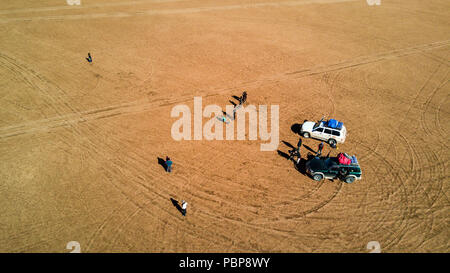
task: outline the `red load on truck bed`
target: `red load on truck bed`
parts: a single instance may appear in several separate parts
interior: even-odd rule
[[[351,163],[351,159],[347,157],[342,153],[339,153],[338,158],[339,164],[348,165],[352,164]]]

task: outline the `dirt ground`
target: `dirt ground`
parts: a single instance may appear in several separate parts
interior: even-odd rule
[[[69,6],[65,0],[2,0],[0,8],[0,252],[71,252],[65,247],[69,241],[78,241],[82,252],[368,252],[367,243],[378,241],[382,252],[449,252],[449,174],[450,86],[450,2],[446,0],[381,0],[381,5],[370,6],[365,0],[223,0],[219,1],[181,0],[82,0],[80,5]],[[280,105],[280,151],[260,151],[261,140],[221,141],[175,141],[171,136],[171,126],[178,119],[170,116],[173,106],[185,104],[192,108],[194,96],[202,96],[204,105],[215,104],[224,107],[244,90],[248,91],[248,103],[255,105]],[[323,154],[345,152],[358,156],[364,178],[349,185],[338,180],[316,182],[298,170],[282,155],[290,149],[286,142],[296,146],[299,136],[292,129],[305,120],[318,120],[323,116],[342,120],[348,129],[347,141],[335,150],[326,145]],[[157,160],[168,155],[174,160],[174,173],[167,174]],[[188,201],[187,217],[183,217],[170,199]],[[305,159],[309,148],[314,151],[320,141],[305,138],[302,150]],[[89,51],[93,55],[92,65],[85,60]]]

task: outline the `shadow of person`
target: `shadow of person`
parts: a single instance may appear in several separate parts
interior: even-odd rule
[[[228,101],[235,107],[237,104],[234,102],[230,100]]]
[[[180,206],[178,201],[172,198],[170,198],[170,199],[172,203],[174,207],[175,206],[180,213],[182,213],[182,210],[181,206]]]
[[[291,158],[290,157],[289,155],[279,150],[277,150],[278,155],[279,155],[287,159]]]
[[[291,159],[294,165],[294,167],[297,171],[306,176],[310,176],[306,173],[306,162],[311,159],[315,157],[314,156],[312,153],[308,153],[307,155],[307,159],[303,158],[299,158],[301,159],[297,162],[297,159]],[[277,150],[278,155],[279,155],[284,158],[289,160],[290,158],[291,157],[287,154],[279,150]]]
[[[289,147],[294,149],[295,147],[291,144],[285,141],[282,141],[282,143]]]
[[[304,144],[303,145],[305,148],[313,153],[316,153],[316,151],[315,151],[310,147]]]
[[[162,166],[164,169],[165,170],[167,170],[167,166],[165,160],[159,157],[158,158],[158,164]]]

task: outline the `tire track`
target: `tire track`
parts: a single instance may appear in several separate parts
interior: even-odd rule
[[[355,2],[359,0],[303,0],[299,1],[269,2],[257,3],[253,3],[233,5],[217,6],[207,6],[190,8],[174,9],[154,9],[131,12],[92,13],[88,14],[64,15],[42,16],[11,18],[0,19],[0,23],[29,22],[47,20],[69,20],[109,18],[125,18],[137,16],[171,15],[187,14],[216,11],[224,11],[242,9],[269,7],[273,8],[282,7],[289,7],[312,4],[328,4],[350,2]]]
[[[57,86],[52,84],[49,80],[30,69],[18,63],[13,59],[1,53],[0,57],[3,59],[3,63],[6,63],[8,67],[18,74],[22,75],[26,83],[45,94],[54,103],[60,103],[61,99],[56,98],[51,95],[39,86],[43,85],[51,88],[59,92],[60,98],[65,92]],[[97,155],[102,155],[102,152],[98,149],[96,144],[87,138],[85,143],[80,140],[84,134],[75,126],[69,122],[67,129],[71,129],[70,134],[77,136],[76,141],[81,146],[87,144],[84,150]],[[62,106],[53,108],[58,113],[63,112],[68,110],[74,112],[76,111],[69,105],[63,101]],[[125,191],[113,183],[111,184],[128,200],[132,202],[133,200]],[[63,124],[65,116],[63,115],[56,118],[57,122],[50,123],[51,128],[57,127],[62,120]],[[9,125],[8,130],[15,129],[15,134],[17,134],[17,129],[22,129],[13,125],[12,129]],[[112,173],[115,171],[105,167],[101,167],[108,172]],[[40,121],[53,120],[55,118],[50,119],[45,119]],[[63,142],[65,142],[64,138],[58,137]],[[24,133],[19,131],[18,134],[22,134]],[[84,127],[89,130],[89,126]],[[96,111],[90,111],[95,114]],[[73,144],[66,143],[69,146]],[[65,105],[66,109],[62,110]],[[30,124],[34,124],[37,122],[33,122]],[[35,128],[31,128],[32,132]],[[53,103],[48,105],[53,106]],[[91,134],[95,136],[95,133]],[[106,159],[105,162],[109,162]],[[100,227],[101,230],[103,227]]]
[[[406,159],[409,158],[410,162],[409,168],[402,168],[403,165],[398,165],[402,170],[405,174],[405,184],[409,184],[416,179],[414,178],[423,174],[415,169],[424,163],[420,160],[424,157],[420,157],[417,152],[417,148],[413,146],[409,140],[402,134],[397,130],[390,130],[393,135],[398,139],[401,139],[401,144],[406,147]],[[407,231],[408,225],[409,222],[401,221],[406,223],[401,225],[402,229],[398,230],[398,236],[393,240],[385,247],[390,247],[390,246],[400,242],[402,238]],[[396,161],[400,162],[404,162],[405,156],[401,157],[398,157],[397,146],[393,145],[392,149],[388,149],[388,151],[393,152],[394,155],[396,155]],[[422,91],[434,75],[433,73],[422,89]],[[419,92],[416,98],[423,92]],[[415,104],[413,102],[409,109]],[[418,163],[415,159],[419,159]],[[429,160],[426,162],[433,162]],[[408,219],[406,215],[404,218]],[[392,145],[395,140],[393,139]],[[377,228],[381,228],[381,224],[380,226]],[[379,135],[379,129],[378,132]]]
[[[60,127],[78,123],[127,114],[134,114],[143,112],[162,107],[185,102],[192,100],[192,96],[186,96],[170,100],[166,100],[162,103],[155,103],[159,100],[150,101],[146,100],[142,100],[131,102],[80,112],[68,105],[61,97],[65,92],[59,88],[60,95],[56,98],[52,96],[33,82],[26,79],[31,76],[35,81],[40,80],[52,84],[34,71],[30,71],[25,73],[25,78],[32,87],[40,91],[47,96],[52,103],[60,103],[69,109],[72,113],[58,116],[0,128],[0,139],[49,130]],[[218,88],[218,92],[214,94],[215,96],[239,89],[249,89],[256,86],[270,85],[278,81],[284,81],[322,74],[354,67],[412,54],[417,54],[424,50],[430,50],[439,47],[450,45],[450,40],[438,42],[391,51],[371,56],[360,57],[355,59],[335,64],[315,67],[300,71],[280,74],[244,84],[238,87]],[[48,103],[49,107],[53,108],[58,114],[63,112],[61,108]],[[205,95],[207,91],[203,91],[201,95]],[[21,70],[28,71],[23,66]],[[8,66],[15,66],[14,63]],[[5,57],[2,53],[0,56]],[[7,59],[11,62],[11,58]]]
[[[331,109],[327,116],[333,116],[335,112],[336,108],[336,103],[333,97],[333,93],[336,83],[337,82],[340,75],[340,72],[337,72],[331,81],[331,84],[330,81],[330,77],[331,77],[330,73],[325,73],[325,74],[322,78],[324,82],[328,85],[327,96],[331,104]]]
[[[311,213],[315,211],[316,209],[316,211],[325,205],[326,205],[327,202],[325,201],[324,203],[320,204],[319,205],[308,212],[307,210],[306,213]],[[331,197],[333,198],[337,195],[337,191],[334,196]],[[122,193],[124,193],[123,190]],[[94,112],[95,114],[95,111]]]
[[[440,79],[438,84],[436,86],[430,93],[430,94],[426,100],[421,110],[421,125],[427,135],[432,135],[432,130],[429,129],[427,125],[426,118],[426,114],[429,107],[431,103],[437,92],[443,88],[449,81],[449,71],[448,69],[444,67],[443,72],[445,73],[443,79]],[[445,142],[441,143],[447,147],[448,147]],[[443,66],[439,65],[438,70]],[[439,74],[437,74],[438,78]]]
[[[358,158],[363,161],[366,161],[371,158],[373,154],[372,151],[377,151],[377,150],[380,145],[381,135],[380,131],[381,131],[378,127],[376,131],[376,139],[374,144],[374,148],[366,151],[368,153],[358,153]],[[382,93],[379,91],[383,89],[374,88],[370,86],[367,73],[364,73],[363,79],[361,82],[365,87],[366,89],[372,91],[371,95],[375,94],[379,97],[383,97],[380,94]],[[367,103],[364,104],[364,108],[366,109],[369,107],[370,110],[373,111],[378,108],[374,107],[379,105],[379,101],[382,101],[382,99],[369,99],[369,96],[364,96],[367,97]],[[369,128],[365,127],[361,127],[361,129],[364,129],[364,133],[365,133],[361,139],[362,139],[366,140],[367,138],[368,133],[366,132],[373,132],[373,128]],[[358,124],[370,124],[370,122],[361,122]],[[353,150],[357,150],[356,146]],[[371,116],[367,116],[367,118],[369,117]]]
[[[132,152],[131,146],[126,144],[125,145],[130,152],[120,157],[119,161],[110,161],[113,168],[106,168],[105,171],[110,172],[115,171],[116,177],[121,176],[129,181],[126,185],[122,183],[126,191],[122,190],[120,185],[114,185],[136,208],[132,213],[110,227],[105,231],[105,225],[110,222],[111,219],[105,222],[98,228],[96,233],[90,238],[89,248],[93,244],[94,240],[106,232],[115,234],[122,229],[124,225],[128,223],[143,209],[147,214],[152,215],[145,208],[148,203],[153,202],[155,198],[161,198],[161,200],[168,200],[174,191],[175,190],[170,190],[169,183],[165,183],[163,188],[151,188],[139,180],[144,181],[155,180],[162,175],[153,175],[151,171],[149,174],[148,164],[149,160],[141,157],[137,154]],[[143,201],[135,200],[134,196],[131,196],[125,192],[131,192],[129,191],[144,194],[142,200],[151,200],[146,203]],[[125,144],[113,136],[112,137],[115,143],[123,145]],[[154,207],[151,209],[159,209],[167,212],[168,208]],[[109,146],[107,150],[113,150],[113,147]],[[166,182],[169,182],[174,179],[170,179]],[[164,204],[166,202],[162,201],[160,203]],[[153,185],[158,187],[158,184]],[[118,238],[116,236],[112,238]],[[113,242],[109,244],[110,246]]]
[[[87,245],[84,251],[85,252],[89,252],[90,249],[95,239],[102,233],[104,229],[107,225],[113,218],[114,216],[117,212],[118,211],[128,203],[126,203],[125,202],[118,208],[113,210],[105,219],[95,230],[90,237],[90,238],[87,239]]]
[[[278,202],[277,205],[282,206],[286,206],[291,205],[299,201],[301,201],[310,196],[316,192],[320,190],[320,188],[324,183],[325,180],[323,180],[315,185],[318,185],[315,187],[306,194],[300,197],[292,198],[289,194],[287,198],[282,196],[277,198],[283,200],[290,200],[289,202],[287,201]],[[252,192],[258,191],[263,193],[263,191],[256,189],[252,186],[245,183],[237,183],[237,187],[241,189],[243,188]],[[237,156],[237,153],[232,153],[230,156],[230,153],[222,153],[217,155],[218,158],[224,158]],[[228,207],[232,207],[236,204],[227,200],[227,198],[222,198],[218,201],[227,204]],[[203,174],[203,170],[194,167],[190,165],[185,167],[193,168],[196,170],[196,174],[201,176]],[[326,202],[320,204],[316,206],[316,210],[317,210],[323,207],[333,199],[337,193],[333,197]],[[268,164],[271,168],[276,167],[283,169],[287,167]],[[200,185],[196,185],[201,187],[199,187],[200,191],[204,193],[206,189]],[[300,213],[306,215],[312,213],[315,209],[313,207],[310,212],[304,213]],[[265,164],[262,162],[255,161],[254,164],[261,165]],[[245,206],[244,209],[251,209],[252,207]],[[287,217],[278,221],[281,221],[289,218],[291,216],[287,216]],[[215,199],[219,196],[214,195]],[[241,208],[244,204],[240,204]],[[212,195],[207,194],[208,197]],[[209,198],[205,200],[210,200]],[[291,169],[291,167],[288,168]]]
[[[438,63],[447,66],[445,67],[450,67],[450,62],[445,58],[443,61],[442,58],[436,56],[428,52],[429,53],[422,53],[422,55],[434,61],[438,62]]]
[[[302,218],[311,214],[317,212],[324,207],[333,201],[333,200],[341,191],[342,187],[345,182],[341,181],[339,181],[338,185],[335,189],[332,195],[327,198],[327,199],[323,201],[311,208],[300,212],[298,213],[285,216],[283,220],[288,220],[296,218]]]
[[[428,208],[423,214],[427,217],[431,217],[432,222],[434,218],[432,213],[429,213],[432,208],[433,210],[435,203],[441,195],[442,192],[443,182],[439,177],[445,176],[445,167],[441,169],[441,163],[430,165],[438,161],[439,163],[438,158],[435,153],[433,149],[425,149],[429,147],[423,147],[419,145],[413,150],[418,150],[422,152],[422,156],[418,158],[426,158],[426,161],[430,167],[417,169],[415,168],[411,171],[411,175],[406,179],[405,183],[411,184],[412,181],[417,183],[416,189],[412,191],[417,195],[417,187],[423,187],[422,195],[425,195],[429,201]],[[419,247],[423,244],[426,239],[432,232],[432,228],[433,224],[431,222],[431,225],[427,225],[428,228],[423,236],[424,239],[419,243]],[[439,180],[438,188],[434,196],[430,196],[430,193],[435,193],[434,187],[432,182],[429,187],[427,185],[429,181],[434,181]],[[387,247],[391,245],[398,245],[401,241],[405,233],[402,233],[402,235],[394,239]],[[425,173],[424,170],[429,170],[428,177],[425,177],[418,181],[415,179],[417,174],[421,175]],[[440,173],[436,179],[436,168]],[[412,203],[408,208],[414,207]],[[408,230],[412,229],[408,225]],[[422,163],[419,165],[426,165]],[[406,227],[404,229],[406,232]],[[439,168],[435,167],[439,166]]]
[[[36,72],[32,69],[26,66],[17,60],[10,57],[0,52],[0,60],[4,67],[5,67],[17,75],[20,75],[23,80],[27,84],[33,89],[37,90],[41,93],[45,95],[51,103],[59,103],[66,107],[72,111],[76,110],[70,105],[62,99],[67,93],[54,83],[47,78],[40,74]],[[59,115],[60,114],[59,109],[55,109]],[[47,90],[56,91],[54,94]],[[55,107],[55,105],[49,105]]]
[[[56,11],[75,10],[79,10],[97,8],[112,7],[127,6],[143,4],[167,3],[177,2],[181,2],[192,1],[190,0],[141,0],[139,1],[117,2],[110,3],[92,4],[86,4],[69,6],[69,5],[49,7],[43,7],[29,8],[6,10],[0,10],[0,15],[7,15],[21,13],[32,13],[41,12]]]
[[[61,113],[59,109],[54,105],[50,102],[55,102],[55,99],[48,94],[43,88],[39,87],[40,86],[34,82],[37,81],[42,84],[39,78],[34,77],[34,73],[27,70],[23,68],[23,66],[18,64],[13,60],[5,55],[0,53],[0,62],[1,66],[5,68],[18,78],[19,78],[30,88],[34,91],[38,91],[48,99],[44,99],[45,106],[49,108],[54,110],[56,114],[60,115]],[[36,99],[33,98],[33,96],[29,96],[33,101],[33,103],[36,103]]]
[[[373,149],[369,150],[366,150],[366,153],[358,153],[358,157],[360,161],[367,161],[372,157],[374,152],[376,152],[379,146],[380,142],[380,129],[378,129],[377,131],[376,129],[377,136]],[[355,149],[352,150],[356,150],[357,147],[357,145]],[[367,129],[364,130],[367,131]],[[367,133],[366,134],[367,136]]]
[[[317,210],[321,208],[319,207],[326,205],[326,201],[324,204],[318,204],[320,205],[309,212],[310,213],[314,211],[314,209],[316,209]],[[93,111],[94,113],[97,111]],[[124,194],[123,190],[122,193]],[[308,213],[307,211],[306,213]]]
[[[371,150],[374,157],[372,160],[375,160],[386,166],[387,174],[393,178],[385,177],[383,181],[389,181],[390,189],[393,191],[387,193],[387,198],[399,192],[402,206],[401,212],[402,210],[401,218],[397,219],[392,223],[399,227],[397,228],[390,228],[386,233],[384,238],[378,240],[384,242],[384,249],[388,249],[396,239],[402,236],[406,233],[408,225],[407,220],[410,216],[409,206],[410,208],[410,201],[405,183],[409,176],[406,170],[398,163],[391,163],[386,157],[375,151],[370,147],[361,142],[357,141],[358,145],[366,149]],[[371,226],[370,230],[379,230],[384,229],[384,225],[390,221],[385,221],[385,215],[381,218],[373,221],[379,225]],[[380,169],[377,167],[375,176],[379,177],[383,177],[383,173],[380,173]],[[363,166],[365,161],[361,161],[361,165]],[[401,209],[396,206],[396,210]],[[384,190],[384,186],[380,189]],[[386,201],[386,198],[381,200]]]
[[[400,170],[405,176],[401,181],[401,185],[402,187],[392,193],[395,193],[401,190],[405,197],[407,201],[406,204],[402,202],[404,214],[402,215],[403,217],[396,224],[400,223],[398,228],[393,237],[390,241],[384,244],[386,248],[399,244],[404,236],[408,230],[409,226],[409,221],[411,213],[411,206],[415,199],[408,199],[407,197],[409,196],[407,184],[409,185],[414,173],[416,167],[416,156],[419,160],[417,165],[421,165],[421,157],[418,156],[416,149],[414,149],[410,141],[398,130],[394,130],[392,131],[397,139],[401,139],[400,143],[406,148],[406,152],[409,156],[409,161],[410,165],[409,169],[404,167],[401,158],[394,158],[395,162],[398,162],[394,171]],[[397,147],[394,144],[393,148]]]
[[[417,149],[421,151],[423,155],[427,160],[427,164],[422,164],[429,167],[426,168],[429,174],[428,177],[424,177],[418,181],[418,184],[423,187],[423,191],[427,196],[430,201],[430,204],[428,204],[428,209],[426,212],[430,211],[435,205],[436,202],[441,195],[445,196],[445,192],[443,191],[443,187],[444,183],[443,179],[438,179],[446,176],[446,167],[447,160],[441,161],[435,150],[430,147],[425,147],[418,145]],[[431,193],[434,186],[437,190],[434,196],[430,198],[427,189],[427,187]],[[425,183],[429,181],[439,181],[437,186],[435,186],[435,183]],[[423,138],[421,136],[421,142],[424,142]],[[426,169],[421,167],[422,171]]]
[[[229,207],[234,207],[235,205],[233,202],[229,201],[225,198],[221,198],[217,201],[216,201],[218,196],[214,195],[214,199],[208,198],[208,197],[213,196],[207,193],[205,188],[200,185],[199,189],[194,196],[194,197],[208,201],[221,202],[226,204]],[[126,164],[127,168],[132,168],[131,173],[142,173],[146,171],[132,162],[135,162],[140,161],[140,159],[135,159],[131,162],[126,159]],[[183,164],[179,164],[181,169],[187,168],[194,169],[198,175],[204,175],[203,170],[194,167],[190,165],[183,168]],[[166,183],[164,189],[152,189],[152,191],[159,191],[157,192],[165,191],[170,192],[167,187],[169,185]],[[280,231],[275,229],[273,230],[268,228],[263,228],[267,231],[278,232]],[[262,228],[262,227],[252,224],[248,224],[253,228]],[[326,202],[319,205],[316,209],[320,209],[322,207],[326,205]],[[254,190],[251,186],[247,186],[248,190]],[[229,220],[240,222],[237,220],[229,218]],[[124,158],[120,161],[125,161],[124,159],[128,157],[121,157]],[[129,177],[129,174],[124,174],[124,176]],[[206,198],[201,197],[206,193]],[[239,184],[239,186],[246,185],[245,184]],[[167,182],[170,182],[169,179]],[[332,198],[337,194],[336,193]],[[312,213],[312,211],[308,213]],[[137,154],[134,155],[138,156]],[[150,177],[147,178],[150,179]]]
[[[403,173],[401,180],[403,185],[409,185],[409,189],[405,186],[399,187],[394,193],[402,190],[404,198],[411,196],[417,196],[420,194],[426,196],[429,201],[427,205],[428,209],[422,213],[425,217],[429,216],[433,218],[432,211],[436,205],[439,198],[443,196],[446,198],[443,188],[444,177],[446,177],[445,161],[441,161],[434,150],[422,145],[413,145],[409,139],[397,131],[391,130],[392,133],[396,134],[397,139],[401,139],[400,143],[407,148],[406,152],[407,156],[410,160],[410,166],[405,168],[403,165],[404,157],[399,159],[396,145],[393,146],[394,161],[397,162],[390,172]],[[389,242],[383,244],[386,250],[393,246],[400,244],[407,232],[411,230],[411,223],[415,223],[410,220],[414,212],[414,207],[421,207],[422,203],[415,205],[415,198],[407,199],[411,201],[402,201],[401,205],[407,205],[403,207],[403,217],[395,221],[399,228],[387,230],[393,231],[389,237],[383,238],[384,241]],[[423,238],[432,237],[432,224]],[[375,221],[380,224],[375,228],[381,229],[386,222],[378,219]],[[425,143],[422,137],[418,143]],[[434,183],[427,183],[433,181],[439,181],[437,185]],[[410,187],[415,185],[415,190]],[[418,166],[426,166],[419,169]],[[419,188],[423,188],[423,190],[419,192]],[[417,244],[422,245],[423,241]],[[424,170],[428,170],[427,174]]]
[[[397,129],[396,132],[400,131],[400,129],[404,126],[404,122],[409,116],[409,114],[413,108],[416,102],[422,94],[423,91],[430,82],[433,77],[435,76],[438,71],[440,67],[440,64],[427,78],[424,83],[419,89],[416,94],[416,95],[412,101],[411,102],[408,109],[405,113],[402,120],[398,123],[400,124]],[[393,137],[391,142],[388,146],[387,151],[390,151],[395,140],[395,137]]]

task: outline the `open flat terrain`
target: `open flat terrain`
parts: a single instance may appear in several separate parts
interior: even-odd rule
[[[368,241],[379,241],[382,252],[448,252],[450,235],[449,172],[450,120],[450,2],[446,0],[382,0],[381,5],[370,6],[365,0],[210,0],[82,0],[81,5],[68,5],[65,0],[1,0],[0,8],[0,252],[69,252],[65,245],[70,241],[79,241],[82,252],[367,252]],[[364,178],[349,185],[338,180],[316,182],[298,170],[277,151],[260,151],[262,141],[174,140],[171,135],[173,107],[182,103],[193,107],[194,96],[202,97],[203,105],[214,104],[224,107],[244,90],[248,91],[248,105],[279,105],[280,151],[286,153],[299,137],[292,129],[306,119],[315,121],[324,116],[343,121],[348,130],[347,140],[334,151],[326,144],[323,154],[345,152],[358,156]],[[174,160],[174,173],[167,174],[157,160],[168,155]],[[189,202],[186,218],[173,205],[170,198]],[[315,152],[319,141],[305,138],[302,150],[305,159],[309,148]],[[93,55],[92,65],[85,60],[89,51]]]

